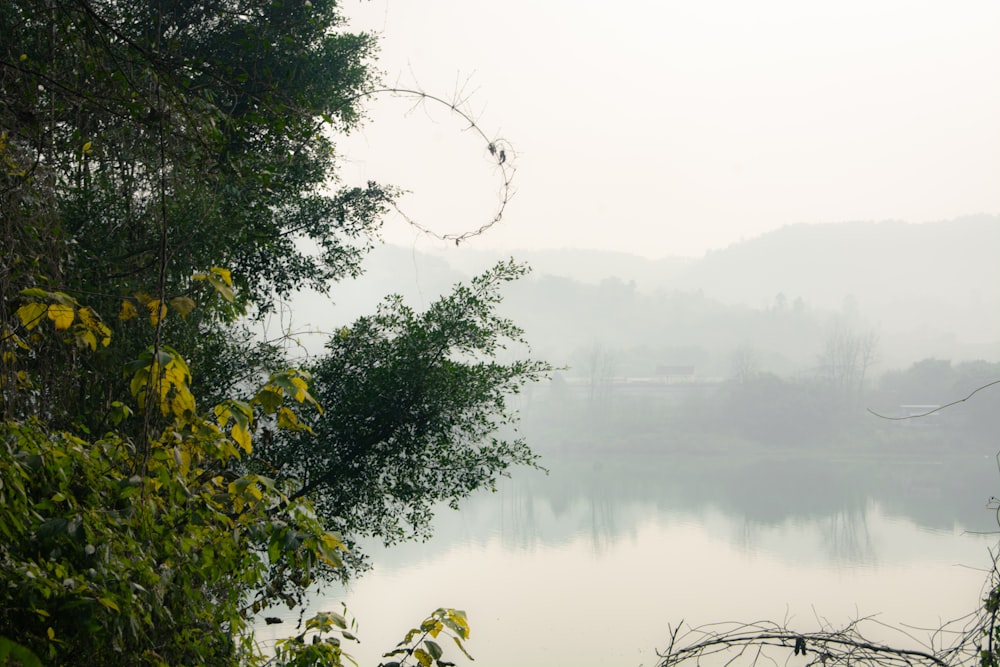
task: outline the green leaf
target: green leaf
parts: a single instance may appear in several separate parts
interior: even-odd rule
[[[278,562],[281,556],[281,544],[278,532],[273,534],[268,546],[268,556],[269,560],[272,564]]]
[[[432,640],[429,639],[424,641],[424,645],[428,651],[435,660],[439,660],[443,656],[443,652],[439,644]]]
[[[43,667],[43,663],[34,653],[24,646],[13,641],[5,637],[0,637],[0,665],[20,665],[23,667]]]
[[[46,539],[54,536],[65,531],[69,523],[65,518],[59,517],[54,517],[43,522],[38,528],[36,533],[39,538]]]
[[[101,597],[97,599],[101,605],[107,608],[116,612],[120,613],[120,609],[116,602],[111,599],[107,597]]]
[[[330,624],[342,630],[346,629],[348,625],[346,618],[341,614],[334,612],[322,612],[316,615],[317,617],[322,619],[325,623]]]
[[[260,405],[262,410],[267,414],[272,414],[283,404],[283,393],[272,388],[269,384],[259,391],[254,398],[254,401]]]
[[[471,660],[475,660],[466,650],[463,645],[461,641],[458,637],[453,637],[452,639],[460,650],[465,656]]]

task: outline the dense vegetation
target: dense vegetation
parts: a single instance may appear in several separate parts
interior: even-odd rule
[[[347,548],[363,535],[395,540],[426,534],[433,502],[459,500],[534,456],[521,440],[490,437],[497,425],[511,421],[505,398],[548,368],[533,361],[497,362],[494,353],[521,331],[494,313],[499,287],[525,273],[523,267],[503,262],[418,315],[394,299],[331,338],[328,353],[306,367],[291,367],[280,341],[263,341],[252,325],[302,286],[328,291],[337,279],[355,274],[395,193],[381,184],[339,185],[334,137],[357,126],[374,79],[372,35],[348,33],[333,0],[286,4],[264,0],[154,4],[133,1],[15,0],[0,7],[0,447],[0,656],[23,664],[232,665],[262,662],[250,630],[254,615],[276,604],[297,605],[317,579],[348,576],[361,557]],[[279,646],[277,661],[286,664],[341,664],[341,642],[353,637],[343,616],[329,612],[312,619],[300,635]],[[435,637],[452,635],[460,648],[469,631],[463,613],[443,607],[406,635],[399,653],[426,666],[443,658]]]

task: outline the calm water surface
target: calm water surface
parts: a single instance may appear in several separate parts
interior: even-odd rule
[[[381,655],[438,605],[466,609],[473,631],[467,647],[480,667],[563,665],[655,665],[655,649],[664,647],[670,624],[790,619],[790,626],[803,631],[815,630],[820,620],[836,625],[873,614],[886,623],[929,629],[976,610],[990,562],[988,550],[997,542],[984,504],[993,489],[981,488],[981,499],[964,522],[946,515],[967,509],[942,510],[942,497],[954,497],[945,473],[908,474],[900,492],[886,495],[889,479],[876,489],[854,489],[830,502],[819,487],[807,499],[801,487],[810,483],[808,466],[787,496],[784,517],[770,511],[777,485],[787,484],[789,470],[781,467],[775,479],[762,478],[757,470],[740,495],[713,503],[710,497],[686,501],[702,483],[696,474],[665,481],[659,488],[655,466],[635,462],[609,469],[599,464],[556,466],[549,476],[526,470],[503,482],[496,493],[475,496],[458,512],[441,509],[431,542],[370,550],[374,569],[344,591],[328,590],[315,600],[311,610],[339,609],[342,600],[359,620],[360,643],[352,652],[362,665],[378,665]],[[981,481],[975,474],[962,477],[964,466],[988,470],[993,463],[968,459],[955,465],[961,479]],[[294,615],[287,623],[262,629],[261,638],[293,631]],[[924,505],[935,509],[927,518],[897,509]],[[456,649],[449,659],[466,665]],[[820,479],[815,484],[837,484],[838,480]]]

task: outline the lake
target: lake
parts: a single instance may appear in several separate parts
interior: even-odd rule
[[[310,610],[339,610],[341,600],[358,619],[361,642],[350,651],[362,665],[378,665],[381,655],[437,606],[466,609],[473,630],[466,646],[480,667],[571,665],[576,667],[656,665],[656,649],[665,647],[671,625],[764,620],[784,621],[795,630],[811,631],[821,623],[837,626],[870,614],[884,623],[930,630],[977,609],[990,563],[989,549],[996,545],[996,515],[986,508],[997,481],[996,462],[989,452],[966,452],[959,456],[880,456],[732,457],[568,452],[560,449],[542,460],[550,471],[518,470],[493,493],[476,494],[457,512],[442,507],[430,542],[371,550],[373,569],[345,590],[328,590],[315,600]],[[295,614],[284,624],[262,628],[261,639],[294,632]],[[445,659],[469,665],[453,645],[445,644]]]

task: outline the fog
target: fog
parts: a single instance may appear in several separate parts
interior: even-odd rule
[[[529,276],[505,287],[500,311],[524,330],[525,345],[515,344],[500,354],[546,360],[557,368],[551,378],[530,387],[514,401],[532,445],[540,451],[586,457],[606,451],[701,453],[721,451],[746,453],[746,463],[789,451],[812,455],[862,445],[905,458],[902,442],[913,452],[990,454],[1000,422],[994,387],[942,412],[914,421],[891,421],[951,403],[1000,378],[1000,264],[993,259],[1000,242],[1000,216],[973,216],[936,223],[879,222],[789,226],[733,245],[697,260],[670,258],[656,261],[614,252],[564,250],[511,253],[534,268]],[[294,303],[285,325],[296,331],[303,353],[318,353],[326,334],[369,312],[384,295],[397,292],[417,311],[501,258],[500,254],[459,247],[431,254],[384,244],[371,251],[363,278],[334,286],[329,297],[311,294]],[[866,487],[849,475],[834,484],[847,494]]]
[[[510,141],[515,191],[505,222],[471,244],[478,248],[594,248],[621,251],[653,259],[674,255],[695,257],[791,224],[896,219],[919,223],[1000,211],[1000,40],[1000,4],[986,0],[947,4],[894,0],[805,3],[792,0],[586,3],[510,1],[505,3],[389,0],[368,0],[344,5],[351,27],[375,31],[380,37],[379,65],[387,84],[427,90],[467,109],[489,137]],[[338,146],[346,157],[342,176],[350,182],[381,181],[405,188],[404,211],[440,234],[475,229],[490,217],[496,194],[494,164],[465,121],[434,105],[380,95],[370,100],[371,123]],[[421,237],[394,215],[384,231],[391,242],[409,246]]]
[[[474,494],[455,512],[441,506],[430,542],[369,549],[374,569],[350,588],[314,600],[317,611],[345,600],[362,618],[379,617],[379,628],[367,628],[365,650],[394,641],[392,631],[442,601],[471,611],[477,664],[655,664],[653,649],[666,641],[665,624],[683,618],[693,623],[746,618],[793,618],[800,629],[818,614],[835,626],[872,612],[884,623],[932,628],[977,608],[997,517],[987,508],[997,483],[996,434],[1000,429],[996,385],[930,416],[894,421],[959,400],[1000,377],[1000,217],[980,215],[932,223],[892,221],[787,226],[692,258],[649,259],[621,252],[570,249],[499,252],[452,245],[426,253],[414,246],[376,245],[366,260],[364,277],[332,286],[329,296],[298,296],[281,321],[296,333],[302,354],[318,353],[326,334],[368,313],[385,294],[398,293],[415,310],[510,255],[533,266],[532,274],[503,288],[502,313],[523,328],[527,345],[514,345],[500,354],[545,359],[559,369],[510,401],[520,417],[519,429],[549,472],[520,468],[493,493]],[[591,647],[581,635],[582,588],[593,598],[631,610],[615,641]],[[565,638],[553,656],[553,635]]]
[[[346,8],[353,26],[380,34],[385,85],[437,94],[444,106],[411,95],[371,97],[369,125],[338,141],[344,185],[375,179],[405,191],[364,265],[364,277],[332,286],[329,295],[302,294],[269,323],[270,333],[290,332],[302,357],[319,353],[325,338],[395,292],[416,310],[509,256],[532,266],[532,275],[505,287],[500,311],[524,330],[525,340],[500,354],[546,360],[558,370],[511,400],[523,434],[550,473],[520,469],[493,494],[474,494],[456,513],[442,508],[431,542],[372,552],[374,569],[348,593],[350,607],[395,628],[440,603],[468,607],[477,634],[479,664],[654,664],[669,621],[821,617],[837,626],[865,613],[888,612],[880,621],[930,628],[980,605],[982,577],[997,517],[985,509],[996,485],[997,385],[943,410],[1000,377],[1000,163],[999,6],[985,1],[952,6],[910,2],[765,3],[454,3],[375,0]],[[620,612],[621,626],[597,627],[613,639],[594,642],[596,603]],[[507,206],[499,223],[459,244],[434,238],[474,231],[493,217],[499,200]],[[485,135],[510,147],[504,173],[470,122]],[[511,173],[513,190],[497,187]]]
[[[752,356],[754,372],[802,379],[822,373],[824,351],[839,333],[875,338],[865,384],[874,389],[878,376],[925,359],[1000,361],[1000,265],[994,258],[1000,243],[1000,216],[972,216],[938,223],[909,224],[902,221],[788,226],[711,253],[700,259],[680,258],[648,259],[624,253],[582,250],[500,252],[448,247],[430,253],[391,245],[377,246],[365,262],[365,277],[333,286],[329,299],[310,294],[291,310],[295,328],[330,331],[367,312],[387,293],[400,293],[419,310],[450,287],[511,256],[532,266],[532,275],[506,289],[502,311],[522,327],[535,355],[567,368],[567,377],[588,375],[588,361],[597,347],[615,358],[612,375],[620,380],[654,377],[659,366],[695,366],[694,377],[716,383],[734,377],[737,355]],[[304,337],[307,349],[318,350],[323,336]]]

